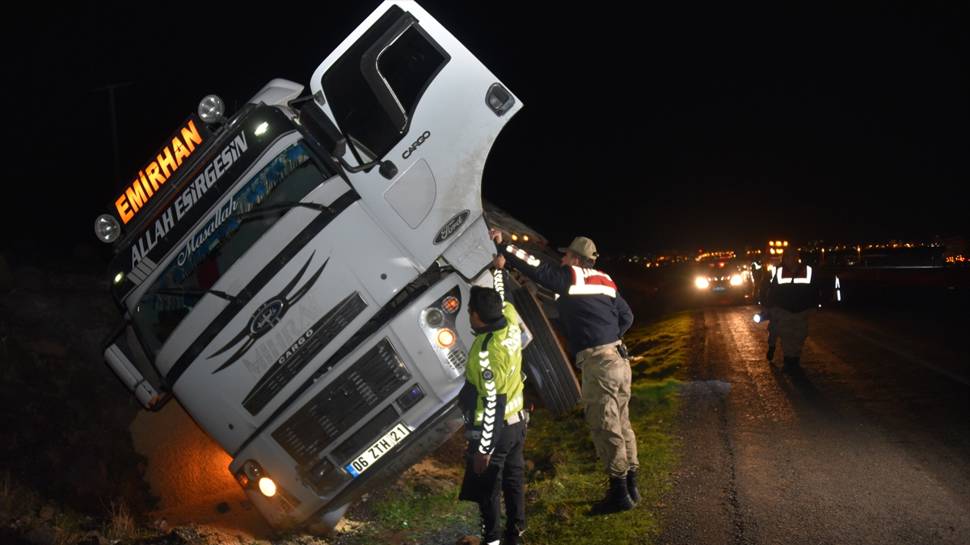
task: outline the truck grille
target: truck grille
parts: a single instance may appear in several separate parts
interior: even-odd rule
[[[464,373],[466,362],[467,364],[467,357],[463,349],[452,350],[452,351],[448,353],[448,360],[459,372]]]
[[[338,437],[365,418],[369,412],[380,404],[412,376],[387,339],[383,339],[272,433],[273,437],[299,465],[315,464],[323,451]]]
[[[353,292],[338,304],[301,336],[299,345],[293,346],[279,357],[276,363],[258,382],[243,401],[243,405],[253,416],[264,408],[306,365],[338,335],[366,308],[366,304],[357,292]]]

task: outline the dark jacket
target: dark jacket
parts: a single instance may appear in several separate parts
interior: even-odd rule
[[[819,306],[820,298],[817,277],[812,267],[807,265],[799,265],[793,272],[782,266],[776,268],[768,290],[766,306],[771,307],[779,307],[792,312],[799,312]]]
[[[633,313],[609,275],[595,269],[565,266],[556,267],[539,259],[512,245],[500,248],[507,259],[507,263],[540,285],[558,294],[557,304],[560,314],[560,319],[570,351],[573,355],[587,348],[615,342],[621,338],[633,323]]]

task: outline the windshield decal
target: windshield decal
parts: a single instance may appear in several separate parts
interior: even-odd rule
[[[281,138],[295,130],[293,123],[278,109],[259,105],[247,111],[238,119],[238,130],[224,132],[197,147],[194,154],[155,194],[155,200],[129,223],[130,227],[111,261],[110,271],[123,273],[123,281],[111,285],[112,294],[120,301],[124,299],[153,272],[137,266],[147,258],[153,263],[163,264],[171,251],[182,251],[174,248],[206,216],[210,215],[226,193],[266,150]],[[254,138],[250,121],[253,117],[269,122],[269,130]],[[141,270],[141,281],[128,275],[132,270]]]
[[[340,214],[360,199],[359,195],[353,190],[349,190],[330,204],[330,211],[322,213],[288,243],[272,260],[268,261],[261,271],[239,292],[240,298],[225,307],[183,352],[166,374],[166,382],[173,386],[196,360],[203,360],[203,352],[249,302],[252,294],[257,294],[293,259]]]
[[[214,186],[229,169],[248,149],[248,145],[245,132],[241,132],[228,144],[222,150],[197,176],[162,214],[156,221],[153,229],[147,229],[131,248],[131,268],[134,269],[138,264],[158,243],[186,214],[196,203],[200,202],[207,191]]]

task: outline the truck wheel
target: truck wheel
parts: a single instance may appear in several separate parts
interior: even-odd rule
[[[528,379],[525,386],[534,390],[545,407],[557,415],[566,413],[578,404],[581,398],[580,387],[570,361],[556,337],[553,328],[535,297],[528,289],[513,284],[510,294],[510,300],[533,335],[533,340],[523,351],[523,366]]]

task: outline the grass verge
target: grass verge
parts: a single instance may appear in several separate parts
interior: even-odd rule
[[[597,460],[581,410],[557,419],[542,410],[536,412],[530,427],[526,453],[536,469],[527,487],[529,499],[527,542],[531,544],[584,545],[627,543],[651,543],[659,530],[657,507],[661,497],[670,487],[669,477],[677,462],[677,451],[673,427],[678,406],[678,371],[684,368],[687,360],[691,322],[690,313],[678,313],[627,333],[625,341],[630,348],[633,377],[630,411],[631,423],[637,436],[640,473],[641,503],[629,512],[593,517],[587,515],[592,503],[603,497],[606,489],[605,471]]]
[[[526,492],[528,529],[524,539],[531,545],[650,544],[660,529],[657,512],[660,498],[671,486],[669,478],[677,462],[677,447],[673,428],[678,407],[678,378],[686,366],[691,326],[690,313],[680,312],[629,332],[624,339],[630,348],[633,378],[630,414],[639,448],[641,503],[634,509],[624,513],[592,517],[587,515],[592,503],[600,499],[606,491],[605,471],[597,460],[581,408],[556,419],[542,408],[533,412],[526,444],[527,477]],[[386,492],[368,502],[365,524],[342,536],[341,543],[393,543],[450,544],[464,534],[477,535],[478,522],[477,505],[457,501],[462,465],[460,438],[455,438],[445,447],[448,453],[434,455],[435,477],[407,475]]]

